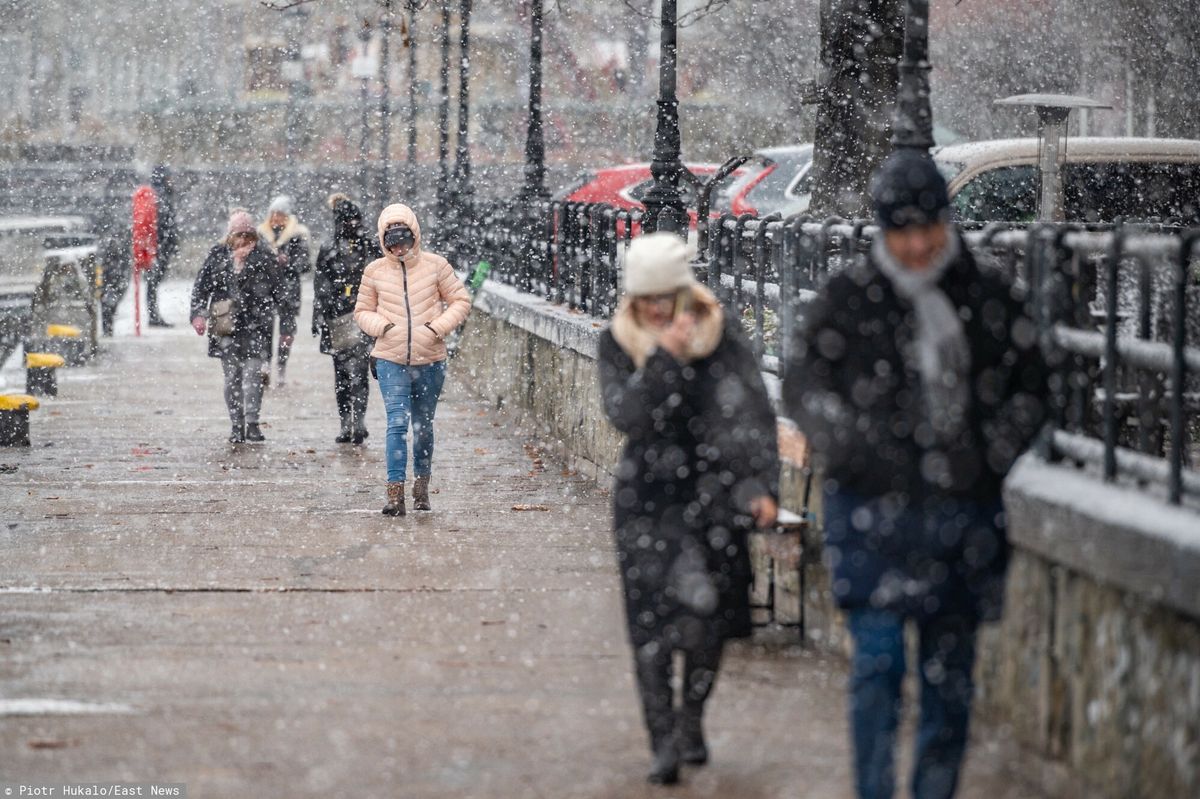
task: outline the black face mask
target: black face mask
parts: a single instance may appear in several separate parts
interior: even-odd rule
[[[406,244],[410,246],[415,246],[415,236],[412,230],[406,225],[396,225],[388,228],[384,235],[383,240],[385,248],[390,252],[399,245]]]

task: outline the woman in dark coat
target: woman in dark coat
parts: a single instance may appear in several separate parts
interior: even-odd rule
[[[312,333],[320,337],[320,351],[333,357],[334,388],[341,429],[335,442],[361,444],[368,434],[365,425],[369,391],[369,354],[372,340],[360,332],[352,317],[364,268],[382,255],[374,236],[363,230],[361,210],[345,194],[334,194],[328,199],[334,218],[334,238],[320,248],[315,271]],[[335,339],[334,332],[349,318],[348,329],[354,332],[350,343]]]
[[[734,319],[725,315],[714,296],[692,278],[686,244],[678,237],[664,232],[639,238],[628,249],[624,279],[626,297],[599,342],[600,376],[605,414],[627,438],[613,490],[615,536],[636,673],[654,758],[649,781],[668,784],[677,781],[679,762],[701,764],[708,760],[701,725],[704,704],[715,683],[723,642],[750,635],[748,531],[773,524],[777,513],[778,473],[775,418],[758,367]],[[673,652],[684,652],[683,698],[677,709],[671,683]]]
[[[259,414],[263,394],[262,367],[268,357],[281,283],[275,278],[275,255],[258,237],[249,213],[240,209],[231,214],[225,238],[211,249],[194,283],[191,300],[192,326],[200,336],[208,332],[208,356],[221,359],[225,380],[225,398],[232,424],[231,443],[264,441],[259,424]],[[224,301],[232,301],[232,333],[221,335],[219,315]]]

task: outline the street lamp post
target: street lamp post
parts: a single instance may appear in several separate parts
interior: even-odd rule
[[[684,169],[681,159],[681,140],[678,115],[678,101],[676,89],[677,41],[677,0],[662,0],[659,78],[660,84],[654,154],[650,170],[655,180],[644,200],[646,211],[642,226],[645,232],[672,231],[686,236],[687,226],[686,211],[679,188]]]
[[[899,84],[894,118],[892,143],[897,148],[913,149],[928,152],[933,145],[929,74],[931,69],[928,56],[929,0],[906,0],[903,55],[898,67],[899,73]]]
[[[534,275],[544,275],[544,252],[538,245],[538,238],[541,232],[541,212],[549,196],[545,183],[545,150],[542,111],[542,82],[543,0],[530,0],[531,23],[528,129],[525,149],[525,181],[522,193],[523,204],[529,211],[523,262],[522,289],[532,290]]]
[[[456,156],[452,186],[452,195],[456,215],[461,218],[470,203],[473,192],[471,181],[471,166],[469,144],[469,111],[470,19],[473,0],[461,0],[460,9],[460,38],[458,127],[456,146]]]
[[[380,137],[381,157],[380,180],[378,197],[381,208],[387,204],[390,193],[389,177],[390,155],[390,42],[392,26],[392,0],[383,0],[381,55],[381,95],[379,108],[381,120]]]
[[[409,103],[408,126],[407,159],[407,188],[410,196],[416,193],[417,129],[417,47],[415,29],[417,3],[410,2],[408,8],[408,36],[407,43],[409,52],[408,75],[409,79],[408,96]]]
[[[439,122],[439,168],[436,197],[437,201],[437,217],[440,225],[444,220],[447,212],[449,185],[449,112],[450,40],[451,12],[449,0],[441,0],[441,46]]]
[[[369,21],[365,20],[359,33],[360,51],[357,66],[361,80],[361,96],[362,118],[361,133],[359,153],[359,181],[361,193],[361,202],[368,202],[369,188],[368,178],[370,113],[369,90],[371,74],[369,70],[369,57],[368,53],[371,36],[371,27]]]

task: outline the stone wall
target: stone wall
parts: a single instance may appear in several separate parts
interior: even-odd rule
[[[1200,796],[1200,516],[1194,510],[1172,509],[1141,491],[1102,484],[1072,468],[1043,464],[1030,456],[1018,466],[1005,491],[1014,550],[1005,619],[983,631],[978,664],[980,711],[1019,743],[1066,765],[1074,781],[1090,786],[1082,795],[1115,798]],[[574,468],[607,483],[620,450],[620,437],[604,420],[595,370],[596,344],[602,323],[491,283],[480,294],[454,361],[456,376],[499,407],[513,412]],[[806,535],[800,561],[772,560],[760,543],[755,549],[756,601],[773,591],[779,622],[802,623],[806,643],[842,652],[846,643],[838,613],[832,606],[817,533]],[[784,469],[783,507],[800,508],[804,481],[798,473]],[[812,489],[812,508],[819,518],[819,488]]]

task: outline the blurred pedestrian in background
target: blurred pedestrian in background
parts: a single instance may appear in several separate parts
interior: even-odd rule
[[[382,257],[382,253],[372,233],[364,229],[361,210],[345,194],[332,194],[328,201],[333,217],[333,239],[320,247],[315,269],[312,332],[319,337],[321,352],[331,356],[334,370],[334,393],[341,425],[335,442],[360,444],[368,435],[365,424],[369,393],[369,362],[371,342],[353,319],[360,283],[367,264]]]
[[[292,199],[280,194],[274,198],[269,206],[268,217],[258,228],[258,236],[276,255],[278,267],[276,272],[280,285],[281,302],[277,309],[279,329],[279,341],[277,354],[278,386],[282,388],[286,383],[286,368],[295,336],[301,301],[301,275],[310,271],[309,229],[300,223],[292,211]],[[269,383],[270,365],[270,344],[263,380]]]
[[[775,417],[755,358],[734,316],[725,313],[712,293],[693,278],[686,242],[671,233],[654,233],[633,240],[624,264],[624,297],[599,344],[599,370],[605,414],[626,439],[613,490],[615,538],[637,681],[653,755],[649,782],[667,784],[677,782],[680,763],[702,765],[709,757],[702,729],[703,710],[716,679],[725,640],[750,636],[750,564],[746,534],[755,527],[773,527],[777,518],[778,466]],[[676,703],[672,681],[674,653],[683,653],[682,696]]]
[[[468,292],[446,259],[421,248],[421,230],[414,212],[406,205],[394,204],[384,208],[376,224],[384,255],[367,266],[360,285],[353,317],[363,332],[376,339],[371,355],[376,361],[376,369],[387,417],[387,501],[382,513],[391,516],[404,516],[408,450],[407,437],[410,421],[413,431],[414,509],[426,511],[431,509],[429,493],[434,447],[434,417],[445,377],[447,353],[445,338],[466,320],[471,305]]]
[[[250,213],[237,208],[230,216],[224,238],[211,248],[194,284],[191,297],[191,322],[198,335],[208,334],[208,356],[221,359],[225,380],[224,395],[232,426],[231,443],[264,441],[260,425],[260,411],[263,394],[262,368],[269,355],[276,310],[281,303],[282,285],[275,276],[276,262],[274,253],[258,236]]]
[[[928,155],[900,150],[888,158],[872,181],[872,196],[880,231],[868,258],[832,276],[808,311],[784,386],[785,405],[809,441],[825,481],[824,530],[834,598],[845,611],[855,650],[849,692],[857,794],[864,799],[887,799],[894,794],[894,751],[905,670],[904,626],[912,621],[919,640],[920,715],[911,788],[913,799],[944,799],[954,794],[968,736],[978,624],[1000,617],[1009,551],[1001,493],[1001,481],[1043,423],[1046,376],[1034,326],[1020,298],[1002,274],[979,267],[951,220],[946,183]]]
[[[169,168],[164,164],[155,165],[151,175],[150,186],[154,192],[156,207],[155,233],[156,237],[156,250],[153,265],[146,271],[146,302],[149,327],[172,327],[162,317],[159,305],[159,288],[178,252],[179,234],[175,211],[175,189]]]
[[[108,179],[94,223],[99,240],[97,258],[101,271],[101,295],[100,302],[102,335],[109,337],[113,335],[116,311],[128,288],[132,270],[132,238],[130,196],[127,179],[117,172]]]

